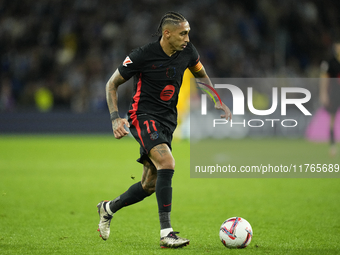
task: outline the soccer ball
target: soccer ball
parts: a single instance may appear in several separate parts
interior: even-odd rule
[[[223,223],[220,228],[219,235],[221,241],[224,245],[225,247],[230,248],[244,248],[250,244],[252,237],[253,233],[252,228],[248,221],[240,217],[232,217],[223,222]]]

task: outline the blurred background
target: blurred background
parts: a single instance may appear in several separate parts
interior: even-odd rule
[[[156,39],[153,35],[156,31],[162,15],[169,10],[181,12],[188,20],[191,27],[190,38],[200,53],[202,61],[210,77],[260,77],[300,77],[319,78],[321,61],[330,58],[332,51],[332,41],[340,25],[340,1],[294,0],[230,0],[226,1],[216,0],[185,1],[179,0],[140,0],[136,1],[110,0],[1,0],[0,5],[0,133],[24,132],[112,132],[105,97],[105,84],[114,71],[129,52],[133,49]],[[119,96],[120,115],[124,116],[128,109],[132,91],[132,81],[120,87]],[[318,108],[318,97],[314,95],[312,105]],[[315,85],[311,90],[317,92]]]

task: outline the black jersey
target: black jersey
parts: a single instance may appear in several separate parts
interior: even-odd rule
[[[182,82],[183,75],[186,68],[194,66],[199,63],[199,56],[197,51],[193,45],[189,42],[186,47],[182,51],[178,51],[170,57],[164,52],[160,44],[160,39],[137,49],[132,51],[118,68],[119,72],[126,81],[134,75],[134,94],[130,106],[128,115],[131,122],[138,115],[147,114],[156,119],[169,128],[173,132],[177,125],[177,108],[178,96]]]

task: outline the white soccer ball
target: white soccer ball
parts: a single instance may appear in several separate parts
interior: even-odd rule
[[[248,221],[240,217],[232,217],[223,222],[223,223],[220,228],[219,235],[221,241],[224,245],[225,247],[230,248],[244,248],[249,245],[252,239],[252,237],[253,233],[252,228]]]

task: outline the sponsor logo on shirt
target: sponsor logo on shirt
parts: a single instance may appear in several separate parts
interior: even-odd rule
[[[160,95],[161,100],[165,101],[169,101],[172,97],[173,96],[175,91],[175,87],[172,85],[167,85],[162,91]]]

